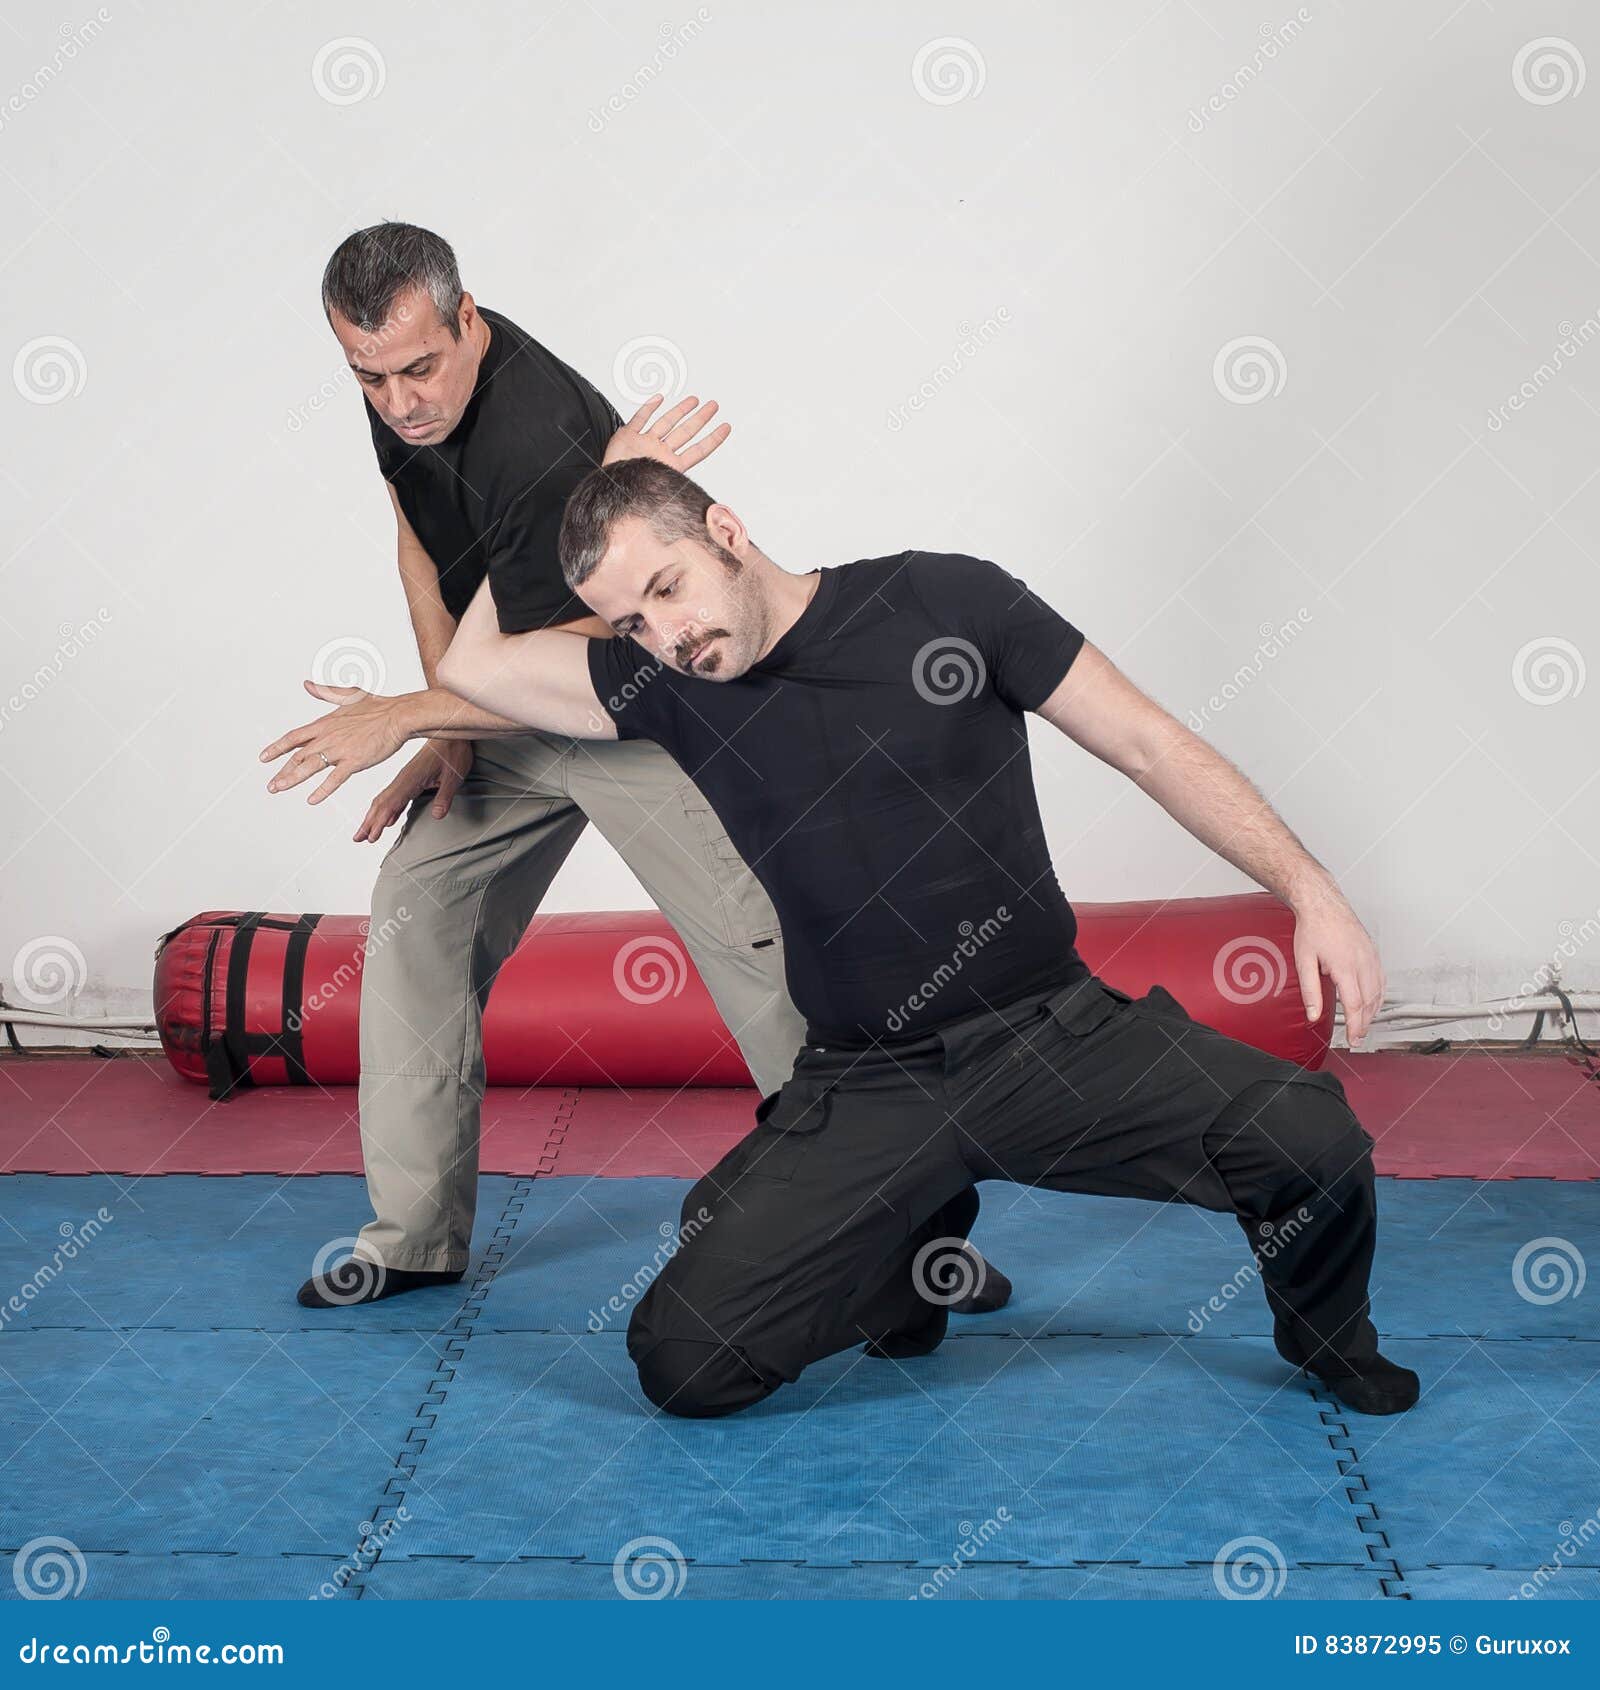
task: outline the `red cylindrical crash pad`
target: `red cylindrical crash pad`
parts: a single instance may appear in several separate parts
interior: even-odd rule
[[[672,927],[655,911],[538,915],[495,981],[483,1023],[488,1083],[538,1086],[744,1086],[752,1083],[742,1058]],[[164,936],[156,951],[155,1010],[163,1048],[177,1071],[224,1097],[249,1084],[348,1084],[358,1080],[360,980],[369,926],[366,917],[212,911],[199,914]],[[1159,982],[1199,1021],[1312,1069],[1325,1058],[1332,1021],[1332,992],[1325,979],[1323,1012],[1315,1026],[1305,1021],[1293,958],[1294,914],[1269,893],[1077,906],[1080,955],[1107,982],[1137,996]],[[404,946],[403,930],[382,941]]]

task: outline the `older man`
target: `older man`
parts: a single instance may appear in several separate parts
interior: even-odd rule
[[[483,1065],[481,1014],[491,985],[588,821],[614,846],[676,929],[763,1093],[775,1093],[789,1074],[805,1028],[787,993],[780,924],[760,883],[738,858],[704,796],[665,750],[647,741],[598,743],[539,732],[438,691],[438,666],[479,589],[499,631],[608,632],[562,578],[556,541],[567,495],[599,462],[644,456],[688,470],[723,443],[728,425],[709,428],[717,408],[688,398],[657,420],[658,401],[645,404],[627,426],[598,390],[508,318],[481,306],[462,287],[452,247],[433,231],[393,221],[352,233],[331,256],[321,284],[324,310],[363,395],[375,453],[395,512],[399,566],[426,687],[390,708],[391,719],[446,703],[451,736],[431,737],[371,803],[354,839],[375,842],[405,813],[372,894],[372,933],[361,982],[359,1119],[372,1220],[361,1231],[352,1259],[306,1281],[297,1295],[303,1305],[345,1307],[460,1278],[467,1264],[476,1200]],[[1010,1287],[994,1272],[968,1309],[999,1307]]]

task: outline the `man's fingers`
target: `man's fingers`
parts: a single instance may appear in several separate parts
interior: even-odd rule
[[[685,446],[708,424],[719,408],[718,401],[708,401],[669,430],[664,429],[663,438],[665,443],[675,449]]]
[[[1296,966],[1303,1004],[1308,1022],[1313,1023],[1319,1019],[1322,1008],[1322,996],[1319,958],[1314,951],[1303,955],[1296,955]]]
[[[279,770],[268,785],[268,792],[275,792],[289,789],[302,783],[319,772],[322,767],[321,759],[304,750],[295,753]]]
[[[308,798],[307,802],[314,805],[321,802],[341,786],[353,771],[334,766],[327,771],[327,778]],[[311,770],[310,774],[315,775],[320,770]]]
[[[626,428],[643,433],[652,414],[663,401],[665,395],[657,394],[647,399],[628,420]]]
[[[693,467],[721,446],[731,433],[731,424],[723,423],[702,441],[685,448],[676,455],[676,461],[685,470]]]
[[[698,402],[697,396],[692,395],[680,401],[662,416],[648,431],[651,435],[659,440],[666,441],[671,434]]]
[[[273,761],[302,745],[314,730],[316,724],[306,724],[285,735],[264,749],[260,754],[260,761]]]

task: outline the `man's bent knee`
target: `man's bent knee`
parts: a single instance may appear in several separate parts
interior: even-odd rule
[[[734,1413],[767,1397],[777,1382],[768,1383],[730,1346],[711,1340],[666,1338],[637,1347],[630,1345],[643,1394],[661,1411],[686,1418],[712,1418]]]
[[[1264,1082],[1238,1095],[1206,1134],[1206,1152],[1216,1160],[1236,1197],[1251,1194],[1240,1206],[1242,1213],[1270,1213],[1282,1206],[1322,1193],[1334,1193],[1371,1182],[1373,1141],[1341,1094],[1319,1084]]]

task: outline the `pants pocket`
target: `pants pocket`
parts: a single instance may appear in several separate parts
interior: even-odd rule
[[[717,912],[707,923],[731,947],[746,948],[758,943],[771,943],[781,937],[778,921],[767,894],[734,845],[710,804],[691,782],[684,787],[679,797],[692,835],[700,847],[702,865],[711,882]]]
[[[787,1182],[792,1180],[801,1163],[826,1126],[831,1108],[832,1082],[817,1082],[806,1076],[790,1079],[781,1089],[762,1098],[755,1111],[755,1127],[743,1143],[748,1152],[740,1176]]]
[[[1046,1000],[1045,1009],[1048,1015],[1074,1035],[1085,1037],[1135,1001],[1130,995],[1094,976],[1089,976],[1070,985]]]

